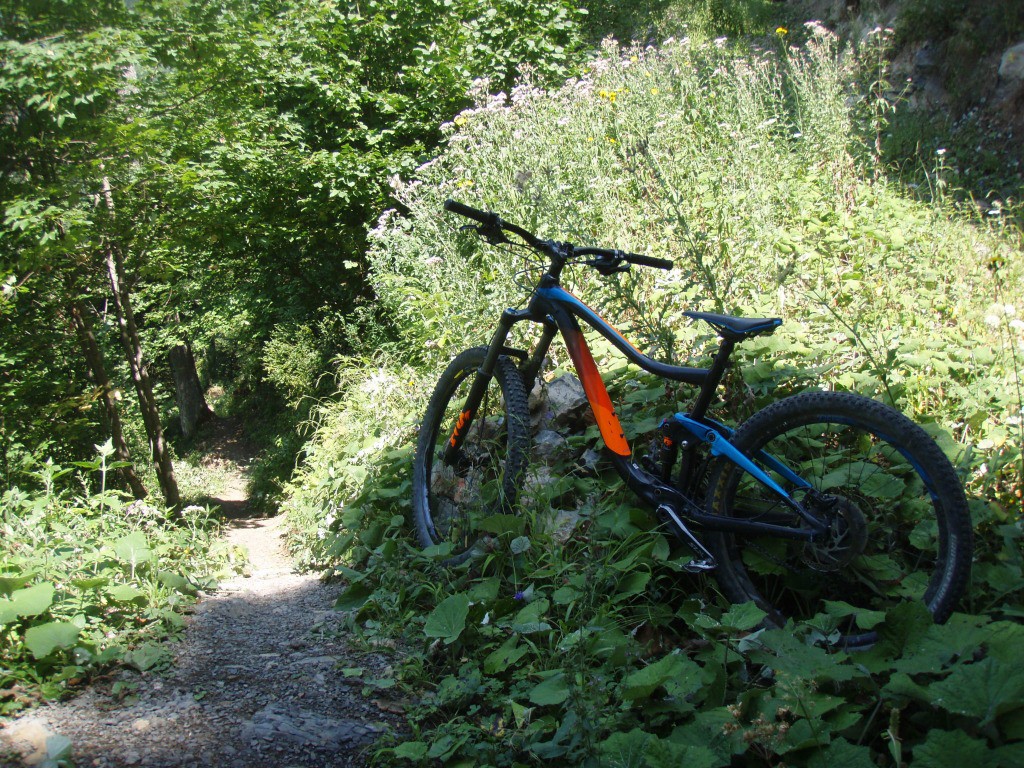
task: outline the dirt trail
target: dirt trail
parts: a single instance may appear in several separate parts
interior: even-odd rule
[[[281,519],[246,518],[245,471],[250,456],[236,429],[219,424],[210,461],[221,462],[228,479],[218,501],[231,518],[224,535],[229,543],[248,550],[250,565],[246,576],[235,576],[198,603],[189,619],[183,642],[170,646],[176,658],[171,670],[162,674],[121,671],[110,679],[98,681],[72,700],[34,709],[0,731],[0,756],[12,745],[25,756],[20,765],[36,765],[65,738],[71,741],[73,763],[79,767],[120,768],[124,766],[218,766],[241,768],[300,766],[363,766],[377,736],[394,726],[394,719],[361,696],[361,675],[344,676],[340,668],[361,668],[366,676],[383,676],[387,658],[373,654],[353,654],[338,615],[332,609],[338,587],[323,584],[313,575],[295,573],[282,539]],[[134,693],[120,699],[112,694],[117,682]]]

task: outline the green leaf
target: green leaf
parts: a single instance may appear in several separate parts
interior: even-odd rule
[[[750,659],[792,676],[809,680],[825,680],[840,681],[849,680],[864,674],[852,665],[839,663],[844,657],[840,654],[829,653],[818,646],[809,645],[785,630],[770,630],[758,634],[757,638],[748,638],[749,654]]]
[[[980,662],[959,666],[945,679],[929,687],[933,704],[954,713],[967,715],[980,719],[980,727],[985,727],[1000,715],[1024,706],[1024,670],[1017,665],[1006,664],[994,658],[987,658]]]
[[[128,563],[133,567],[149,561],[153,556],[145,536],[142,532],[136,531],[116,541],[113,546],[116,556],[121,560]]]
[[[620,579],[614,595],[613,602],[620,602],[620,601],[644,592],[651,577],[651,573],[644,571],[634,571],[631,573],[627,574]]]
[[[654,737],[638,728],[625,733],[615,733],[598,745],[598,751],[601,757],[600,764],[604,766],[613,766],[617,768],[640,768],[647,764],[646,757],[648,750],[648,745]]]
[[[70,648],[76,643],[80,630],[77,626],[68,622],[55,621],[31,627],[26,631],[24,641],[26,646],[36,659],[41,659],[47,657],[56,650]]]
[[[183,594],[195,596],[198,591],[196,587],[183,576],[179,574],[164,570],[158,570],[156,575],[160,583]]]
[[[521,534],[525,527],[527,521],[522,516],[509,514],[494,514],[478,522],[476,526],[477,530],[497,535],[501,535],[510,533]]]
[[[168,664],[171,659],[171,652],[160,643],[148,642],[125,653],[123,661],[141,672]]]
[[[145,593],[135,587],[125,584],[120,584],[108,589],[107,593],[115,602],[132,602],[145,597]]]
[[[424,632],[428,637],[441,638],[448,644],[454,643],[464,629],[470,602],[469,596],[463,592],[450,596],[440,603],[428,616],[424,628]]]
[[[989,750],[986,741],[971,738],[962,731],[952,731],[930,730],[925,742],[914,747],[913,751],[914,759],[913,764],[914,768],[962,768],[967,765],[973,768],[996,768],[995,754]]]
[[[753,601],[734,606],[721,617],[721,625],[739,631],[747,631],[759,625],[768,613],[757,607]]]
[[[525,655],[529,652],[529,648],[525,646],[518,646],[519,639],[518,635],[512,635],[499,648],[489,654],[484,660],[483,667],[486,674],[492,675],[506,670],[512,667]]]
[[[9,599],[0,600],[0,625],[7,624],[21,617],[29,617],[39,615],[48,609],[53,604],[54,588],[52,584],[44,582],[33,586],[13,591]]]
[[[11,574],[10,573],[0,575],[0,595],[10,596],[13,591],[22,587],[32,578],[29,574]]]
[[[649,697],[658,687],[664,685],[670,681],[676,682],[686,678],[692,679],[700,677],[700,671],[696,663],[686,657],[679,654],[669,654],[656,662],[627,675],[623,682],[623,698],[630,701]]]
[[[525,552],[529,550],[531,545],[529,537],[523,536],[519,536],[511,541],[509,546],[512,553],[517,555]]]
[[[86,590],[95,589],[109,584],[110,578],[106,576],[96,576],[90,578],[78,579],[72,580],[72,584],[77,588],[81,590]]]
[[[413,741],[409,742],[405,742],[394,749],[395,756],[404,759],[414,761],[419,761],[425,758],[427,753],[428,747],[427,743],[420,741]]]
[[[372,595],[374,590],[367,584],[362,582],[358,582],[353,584],[341,593],[335,603],[335,610],[342,611],[351,611],[360,609],[369,599]]]
[[[670,740],[656,738],[652,736],[646,747],[645,764],[648,768],[679,768],[684,765],[688,768],[717,768],[729,764],[705,746],[697,745],[681,744]]]
[[[542,706],[562,704],[569,696],[570,690],[563,672],[558,672],[537,685],[530,691],[529,698],[532,703]]]

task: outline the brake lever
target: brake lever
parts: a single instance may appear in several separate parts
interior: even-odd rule
[[[584,262],[589,266],[593,267],[603,276],[609,276],[618,272],[628,272],[630,269],[630,264],[614,257],[600,257]]]
[[[483,224],[468,224],[460,227],[460,231],[472,231],[492,245],[501,245],[509,242],[500,226],[490,226]]]

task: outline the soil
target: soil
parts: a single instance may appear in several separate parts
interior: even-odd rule
[[[222,422],[209,425],[207,461],[225,475],[224,489],[216,500],[229,519],[223,534],[228,543],[248,551],[249,566],[245,573],[222,583],[214,594],[203,595],[189,616],[182,642],[171,645],[175,660],[168,671],[141,673],[126,669],[96,681],[73,699],[42,706],[6,724],[0,732],[0,765],[57,765],[51,759],[70,743],[70,757],[76,767],[121,768],[125,766],[220,766],[238,768],[366,765],[377,738],[399,726],[390,704],[364,698],[362,677],[385,677],[388,658],[354,648],[340,615],[332,609],[339,587],[322,583],[315,575],[296,573],[284,545],[281,518],[250,518],[246,494],[246,469],[253,455],[236,424]]]

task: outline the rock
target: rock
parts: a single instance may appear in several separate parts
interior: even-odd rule
[[[250,722],[245,725],[242,737],[248,740],[262,739],[272,742],[282,740],[306,746],[324,747],[357,746],[364,745],[373,739],[379,731],[375,727],[354,720],[331,718],[310,711],[298,710],[271,703],[255,714]]]
[[[600,453],[593,448],[589,448],[579,457],[578,462],[580,468],[591,474],[596,474],[598,465],[601,459]]]
[[[580,518],[580,513],[576,510],[558,510],[550,519],[547,525],[547,529],[553,539],[559,543],[564,544],[571,538]]]
[[[914,68],[916,72],[923,74],[930,74],[935,72],[938,67],[938,61],[932,46],[927,43],[921,47],[914,58]]]
[[[550,382],[547,388],[547,404],[553,421],[558,424],[566,424],[579,414],[587,405],[587,399],[583,386],[577,377],[571,374],[566,374]]]
[[[549,495],[546,489],[554,482],[550,467],[542,465],[531,467],[523,482],[520,498],[522,506],[528,508],[536,506],[545,507]]]
[[[1024,41],[1011,47],[1004,52],[1001,58],[998,73],[1001,80],[1013,83],[1024,83]]]
[[[533,445],[534,454],[546,462],[551,462],[561,457],[564,453],[567,447],[567,442],[565,438],[557,432],[550,430],[541,430],[534,436]]]
[[[71,752],[71,741],[62,735],[51,730],[42,722],[33,718],[26,718],[9,725],[1,733],[0,745],[12,747],[22,755],[23,765],[34,766],[42,764],[51,764],[56,765],[59,760],[67,759]]]

